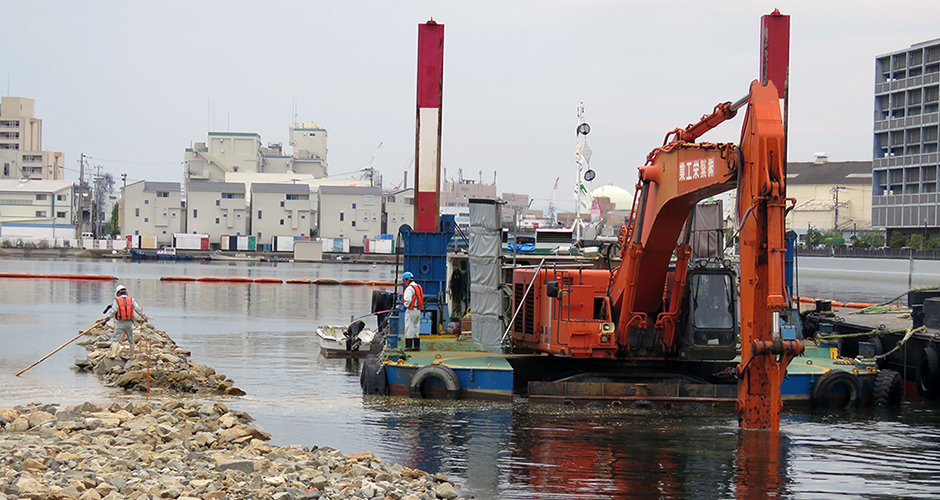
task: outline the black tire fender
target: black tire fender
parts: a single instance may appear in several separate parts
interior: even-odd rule
[[[414,399],[424,399],[423,388],[425,382],[431,378],[435,378],[441,381],[445,386],[447,390],[445,399],[454,400],[460,399],[461,385],[458,377],[452,368],[439,364],[431,364],[420,368],[412,379],[409,390],[410,397]]]
[[[919,392],[921,396],[929,398],[937,398],[940,394],[940,355],[935,348],[927,346],[918,354],[916,364],[916,381]]]
[[[872,406],[896,406],[901,403],[902,395],[902,379],[901,374],[893,370],[883,369],[877,373],[872,389]]]
[[[364,395],[383,396],[388,395],[388,386],[384,363],[375,354],[370,354],[364,360],[360,376],[360,385]]]
[[[883,339],[880,337],[874,337],[870,339],[870,340],[874,346],[874,351],[876,356],[881,356],[886,352]],[[884,357],[876,361],[877,366],[880,368],[885,368],[887,365],[887,361]]]
[[[860,400],[860,384],[857,378],[852,374],[842,370],[832,369],[822,375],[815,383],[812,388],[811,395],[811,400],[814,408],[825,409],[853,409],[858,407]],[[838,388],[843,388],[847,394],[847,401],[841,408],[832,406],[829,398],[831,393]]]

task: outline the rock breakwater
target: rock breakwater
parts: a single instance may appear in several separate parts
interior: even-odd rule
[[[0,410],[0,500],[19,498],[39,499],[116,500],[255,498],[280,500],[311,499],[433,500],[458,498],[456,487],[440,474],[434,475],[385,462],[369,453],[345,456],[335,449],[297,446],[276,447],[267,443],[270,436],[251,424],[251,417],[242,412],[230,411],[223,402],[182,401],[171,399],[160,402],[90,403],[64,408],[53,405],[34,404]]]
[[[149,391],[242,396],[246,393],[234,385],[233,381],[210,367],[196,364],[190,357],[191,352],[179,346],[163,331],[157,329],[147,321],[135,329],[135,350],[132,355],[127,342],[111,343],[112,326],[95,326],[87,333],[90,337],[77,342],[89,351],[86,359],[77,361],[75,365],[78,370],[93,372],[107,385],[120,387],[127,390],[145,392]]]

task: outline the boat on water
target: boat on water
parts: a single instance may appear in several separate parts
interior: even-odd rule
[[[178,254],[175,248],[163,248],[153,252],[149,252],[136,249],[130,249],[130,254],[133,259],[140,260],[144,260],[148,259],[153,260],[192,260],[196,257],[191,254]]]
[[[320,345],[320,352],[326,357],[364,357],[369,354],[375,337],[375,332],[366,328],[363,321],[356,321],[349,325],[322,325],[318,327],[316,332],[318,336]]]
[[[243,253],[228,254],[224,254],[219,251],[216,251],[209,254],[210,260],[227,261],[240,261],[255,262],[263,260],[261,256],[254,256]]]

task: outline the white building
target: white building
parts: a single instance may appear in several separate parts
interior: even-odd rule
[[[0,239],[51,239],[55,238],[72,239],[77,237],[73,220],[73,185],[72,181],[56,180],[20,180],[0,179]]]
[[[172,182],[161,182],[139,181],[122,188],[122,199],[124,204],[122,234],[127,235],[154,236],[158,245],[172,245],[172,234],[182,232],[185,227],[181,198],[181,190],[180,183]]]
[[[415,196],[413,188],[383,193],[385,218],[385,223],[381,231],[383,233],[396,234],[402,225],[407,224],[413,227],[414,215],[414,200]]]
[[[382,189],[378,187],[321,186],[319,192],[318,225],[319,231],[318,235],[322,238],[349,238],[351,247],[362,247],[364,239],[373,238],[382,232]]]
[[[246,189],[243,183],[191,181],[187,185],[187,207],[186,232],[196,234],[208,234],[211,242],[219,242],[222,235],[249,235],[249,223],[248,203],[246,199]]]
[[[0,166],[0,179],[64,180],[64,154],[60,152],[42,151],[42,120],[34,117],[34,99],[3,96],[0,100]]]
[[[290,236],[309,237],[312,227],[312,216],[310,208],[310,188],[305,184],[280,184],[255,182],[250,185],[250,205],[251,209],[250,226],[250,231],[257,239],[258,245],[270,240],[276,236]]]

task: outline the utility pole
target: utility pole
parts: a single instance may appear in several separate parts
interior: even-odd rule
[[[839,191],[847,188],[843,186],[835,186],[829,191],[833,193],[834,203],[834,230],[838,231],[839,209]]]
[[[77,199],[77,211],[78,215],[77,220],[77,225],[80,235],[83,231],[83,216],[84,194],[84,171],[85,157],[84,153],[81,153],[80,160],[79,192]]]

